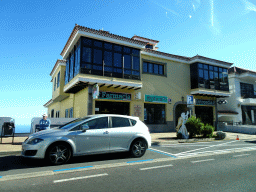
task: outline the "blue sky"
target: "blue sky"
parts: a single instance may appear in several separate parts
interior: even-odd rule
[[[76,23],[83,26],[95,29],[103,29],[112,33],[130,38],[136,35],[160,41],[158,45],[160,51],[173,54],[191,57],[198,54],[203,56],[234,63],[234,66],[245,68],[256,71],[255,63],[256,59],[256,0],[148,0],[88,0],[84,1],[72,0],[53,0],[49,1],[27,0],[0,0],[0,44],[1,48],[0,55],[1,59],[0,70],[0,116],[10,116],[15,118],[16,124],[30,124],[31,118],[40,116],[48,110],[42,106],[52,97],[52,87],[50,73],[57,59],[62,59],[60,54]]]

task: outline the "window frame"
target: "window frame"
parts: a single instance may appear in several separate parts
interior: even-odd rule
[[[142,73],[145,74],[155,75],[159,76],[163,76],[167,77],[167,63],[165,63],[149,60],[143,59],[142,62]],[[158,69],[158,73],[155,73],[154,71],[155,65],[158,65]],[[162,66],[163,67],[162,71],[163,69],[163,74],[161,74],[159,73],[160,69],[159,71],[160,67],[159,66]],[[144,64],[146,64],[147,72],[144,71]],[[152,66],[152,72],[149,72],[150,66],[151,64]]]

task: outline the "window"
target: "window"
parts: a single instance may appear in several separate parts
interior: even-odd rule
[[[153,45],[148,44],[147,43],[146,48],[153,49]]]
[[[197,64],[193,64],[194,66],[195,67],[191,66],[191,78],[195,78],[197,80],[193,81],[195,84],[198,83],[197,85],[194,85],[193,88],[201,88],[210,89],[227,91],[229,90],[228,83],[228,73],[226,68],[219,67],[206,64],[198,63]],[[197,71],[197,75],[192,74]]]
[[[56,118],[59,118],[59,113],[61,112],[57,111],[56,112]]]
[[[149,73],[159,75],[164,75],[164,66],[163,64],[159,64],[147,62],[144,61],[143,64],[143,72],[145,73]]]
[[[86,124],[89,126],[89,129],[99,129],[108,128],[108,117],[104,117],[100,118],[94,119],[85,123]]]
[[[51,118],[54,118],[54,109],[52,109],[51,112]]]
[[[70,109],[66,109],[65,112],[65,118],[68,118],[69,110]]]
[[[83,47],[82,60],[82,61],[87,63],[91,63],[91,48],[85,47]]]
[[[109,76],[121,78],[140,79],[140,49],[135,49],[128,47],[102,41],[90,39],[85,37],[80,37],[82,38],[81,51],[81,63],[79,63],[81,70],[80,68],[81,73],[89,74],[93,74],[102,76]],[[69,81],[72,77],[68,72],[69,76]],[[68,66],[72,68],[70,61]],[[75,70],[76,75],[77,70]]]
[[[54,79],[54,92],[56,89],[56,76]]]
[[[94,49],[94,64],[100,64],[101,66],[102,62],[102,50]]]
[[[115,128],[123,127],[127,127],[131,126],[130,122],[128,118],[116,117],[112,117],[112,127]]]
[[[60,83],[60,71],[57,76],[57,89],[59,87]]]
[[[255,98],[256,96],[254,96],[254,88],[253,84],[241,83],[240,82],[241,96],[241,97],[246,98]]]
[[[132,126],[135,126],[137,122],[136,120],[130,119]]]
[[[164,124],[165,122],[165,105],[163,104],[149,104],[145,103],[144,106],[144,119],[145,123],[150,124]]]
[[[69,111],[69,118],[73,118],[73,108],[70,108]]]

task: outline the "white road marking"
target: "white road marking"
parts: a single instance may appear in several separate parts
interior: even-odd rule
[[[69,181],[77,180],[89,178],[97,177],[109,175],[106,173],[103,174],[100,174],[87,176],[79,177],[72,178],[59,180],[55,180],[52,182],[57,183]]]
[[[220,150],[209,151],[197,152],[193,153],[179,154],[174,156],[178,157],[182,157],[191,156],[203,154],[208,153],[213,153],[211,154],[216,153],[225,153],[229,151],[236,150],[240,150],[242,151],[251,149],[249,150],[256,150],[256,147],[248,147],[246,148],[235,148]]]
[[[242,155],[236,155],[232,157],[237,157],[251,155],[249,154],[240,154]]]
[[[184,144],[183,146],[179,145],[172,145],[174,146],[167,145],[163,145],[160,147],[166,147],[164,148],[173,147],[184,147]],[[255,144],[236,144],[231,146],[244,146],[242,145],[249,146],[255,146]],[[193,144],[195,145],[187,145],[188,147],[193,146],[208,146],[206,145],[197,145]]]
[[[170,155],[175,156],[175,155],[164,151],[158,150],[154,148],[150,148],[150,149],[163,153]]]
[[[202,162],[216,160],[214,159],[208,159],[204,160],[192,161],[190,162],[195,163]]]
[[[191,152],[200,150],[209,148],[223,145],[234,142],[235,142],[238,140],[229,142],[216,145],[214,145],[207,147],[197,149],[183,152],[175,154],[173,155],[176,155],[177,157],[177,155]]]
[[[141,168],[139,169],[142,170],[146,170],[159,168],[168,167],[174,166],[170,164],[170,165],[157,166],[153,167]]]

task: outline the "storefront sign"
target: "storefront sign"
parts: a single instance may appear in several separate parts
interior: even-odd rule
[[[103,99],[118,100],[131,100],[131,94],[127,93],[123,93],[107,92],[101,92],[100,90],[98,99]]]
[[[164,96],[159,96],[149,95],[145,95],[145,102],[149,102],[162,103],[168,103],[168,97]]]
[[[196,105],[215,105],[215,101],[213,100],[208,100],[196,99]]]

